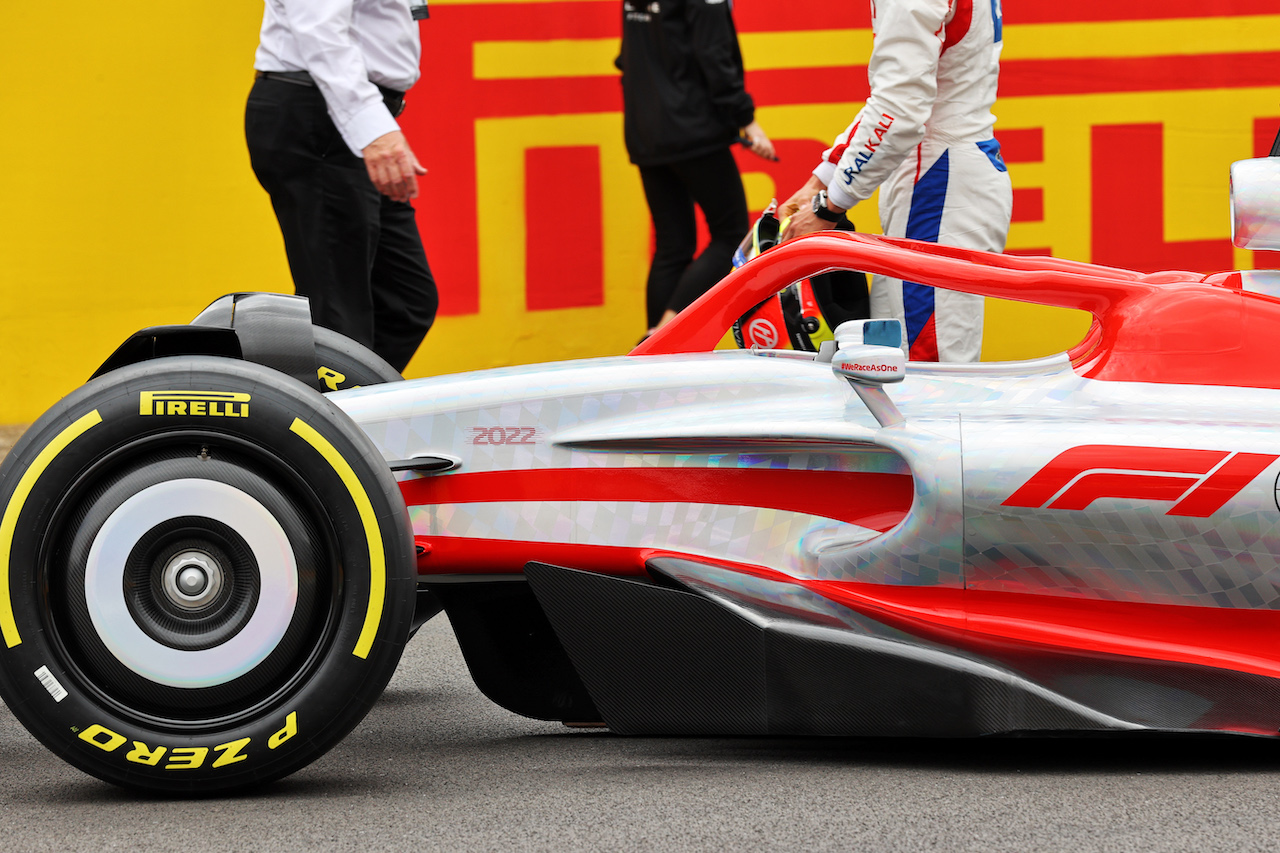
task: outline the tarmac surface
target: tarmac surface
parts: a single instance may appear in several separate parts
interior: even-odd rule
[[[1164,737],[1080,740],[679,739],[618,737],[601,730],[572,730],[511,715],[481,696],[471,682],[446,619],[438,616],[414,638],[386,694],[352,735],[313,765],[271,786],[234,797],[176,800],[134,795],[89,778],[52,757],[0,708],[0,822],[8,849],[30,851],[431,850],[1217,851],[1274,850],[1280,841],[1276,815],[1280,800],[1280,743],[1260,739]]]

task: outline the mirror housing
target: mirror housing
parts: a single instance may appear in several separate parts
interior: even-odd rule
[[[901,322],[896,319],[883,320],[857,320],[844,322],[835,331],[837,350],[831,361],[833,372],[857,386],[880,386],[903,381],[905,377],[906,357],[901,347],[903,335]]]
[[[1231,167],[1232,240],[1235,247],[1258,250],[1280,250],[1280,157],[1265,157],[1234,162]]]

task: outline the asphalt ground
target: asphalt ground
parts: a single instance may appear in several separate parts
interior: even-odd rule
[[[1079,740],[681,739],[620,737],[603,730],[571,730],[514,716],[481,697],[471,682],[446,619],[438,616],[412,642],[386,694],[351,736],[312,766],[264,789],[233,797],[173,800],[134,795],[89,778],[51,756],[0,709],[0,822],[6,849],[30,851],[428,850],[522,850],[1225,851],[1274,850],[1280,842],[1280,743],[1260,739],[1175,737]]]

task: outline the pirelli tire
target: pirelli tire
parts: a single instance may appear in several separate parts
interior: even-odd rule
[[[415,607],[413,545],[406,510],[392,475],[366,435],[324,396],[289,377],[250,362],[212,357],[170,357],[122,368],[92,381],[65,398],[29,429],[0,468],[0,694],[31,734],[69,763],[107,782],[149,791],[207,793],[262,783],[296,771],[330,749],[362,719],[385,687],[400,657]]]
[[[322,390],[327,392],[404,380],[401,374],[391,365],[367,347],[340,333],[314,324],[312,329],[318,379]]]

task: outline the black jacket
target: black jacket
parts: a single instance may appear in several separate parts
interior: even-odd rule
[[[660,165],[703,155],[734,143],[739,129],[754,120],[754,103],[744,87],[744,70],[729,0],[624,0],[622,48],[616,63],[622,74],[626,144],[632,162],[640,166]]]

